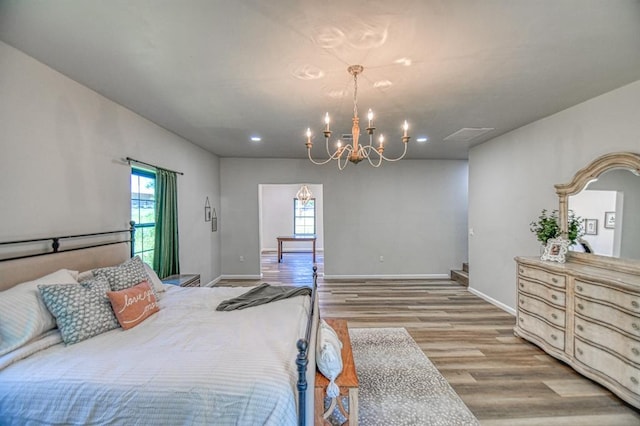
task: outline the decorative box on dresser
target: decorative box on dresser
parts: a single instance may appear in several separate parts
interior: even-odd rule
[[[517,323],[514,330],[515,334],[534,343],[551,355],[567,363],[577,371],[606,387],[632,405],[640,409],[640,276],[632,271],[617,271],[605,266],[595,266],[569,261],[564,264],[542,261],[538,258],[517,257]]]

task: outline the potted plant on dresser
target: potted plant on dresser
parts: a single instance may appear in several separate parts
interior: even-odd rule
[[[558,215],[558,210],[554,210],[550,212],[543,208],[537,220],[530,223],[530,231],[536,234],[536,236],[541,245],[540,251],[542,256],[549,255],[554,256],[559,254],[555,252],[555,244],[559,244],[565,251],[567,247],[571,246],[577,243],[578,239],[584,234],[584,230],[582,226],[582,219],[575,215],[574,211],[569,210],[568,221],[568,235],[562,235]],[[550,249],[548,246],[551,239],[553,241],[554,247]]]

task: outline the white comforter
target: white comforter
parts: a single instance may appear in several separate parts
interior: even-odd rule
[[[239,311],[217,312],[215,308],[219,302],[246,292],[248,288],[183,288],[166,285],[167,289],[159,303],[161,310],[135,328],[126,331],[117,329],[70,346],[58,343],[29,355],[31,351],[47,345],[36,341],[15,356],[26,358],[18,361],[3,359],[6,366],[0,373],[0,424],[113,424],[132,425],[139,424],[292,425],[297,423],[296,392],[296,340],[304,336],[310,297],[297,297]],[[50,343],[57,341],[56,334],[45,337]]]

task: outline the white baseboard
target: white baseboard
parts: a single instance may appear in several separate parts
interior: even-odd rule
[[[449,274],[416,274],[380,275],[329,275],[325,274],[324,277],[325,280],[405,280],[428,279],[450,279]]]
[[[218,276],[218,277],[211,281],[205,285],[203,286],[208,287],[212,287],[219,282],[222,278],[222,276]]]
[[[516,317],[516,310],[494,299],[475,289],[471,287],[468,287],[468,291],[477,296],[512,315]]]

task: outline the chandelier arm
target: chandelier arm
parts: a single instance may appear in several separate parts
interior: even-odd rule
[[[382,163],[382,158],[380,153],[372,146],[368,145],[364,147],[362,147],[362,149],[363,157],[366,158],[370,165],[376,168],[379,167]],[[371,152],[376,152],[374,153],[378,155],[378,161],[374,162],[371,157],[372,157]]]
[[[382,163],[382,157],[380,156],[379,155],[378,160],[375,164],[372,160],[370,156],[367,156],[367,160],[369,161],[370,165],[376,168],[380,167]]]
[[[323,165],[333,160],[339,160],[341,157],[340,150],[336,150],[332,155],[328,149],[327,150],[329,157],[326,161],[317,161],[312,158],[311,154],[311,150],[312,149],[308,148],[308,157],[311,162],[316,165]],[[347,153],[346,158],[348,159],[349,155],[353,150],[353,149],[350,143],[342,148],[342,153]]]
[[[325,143],[327,155],[332,156],[332,155],[329,149],[329,139],[328,137],[324,139],[326,143]]]
[[[308,150],[308,157],[311,162],[316,165],[323,165],[328,163],[334,159],[335,158],[331,157],[324,161],[316,161],[311,157],[311,153],[309,148]]]
[[[337,157],[338,167],[341,172],[347,165],[349,161],[349,156],[345,156],[343,164],[341,161],[341,157]]]
[[[406,155],[407,149],[407,143],[404,143],[404,148],[403,152],[399,157],[395,158],[389,158],[383,155],[384,154],[379,154],[381,158],[385,160],[386,161],[393,162],[401,160]]]

